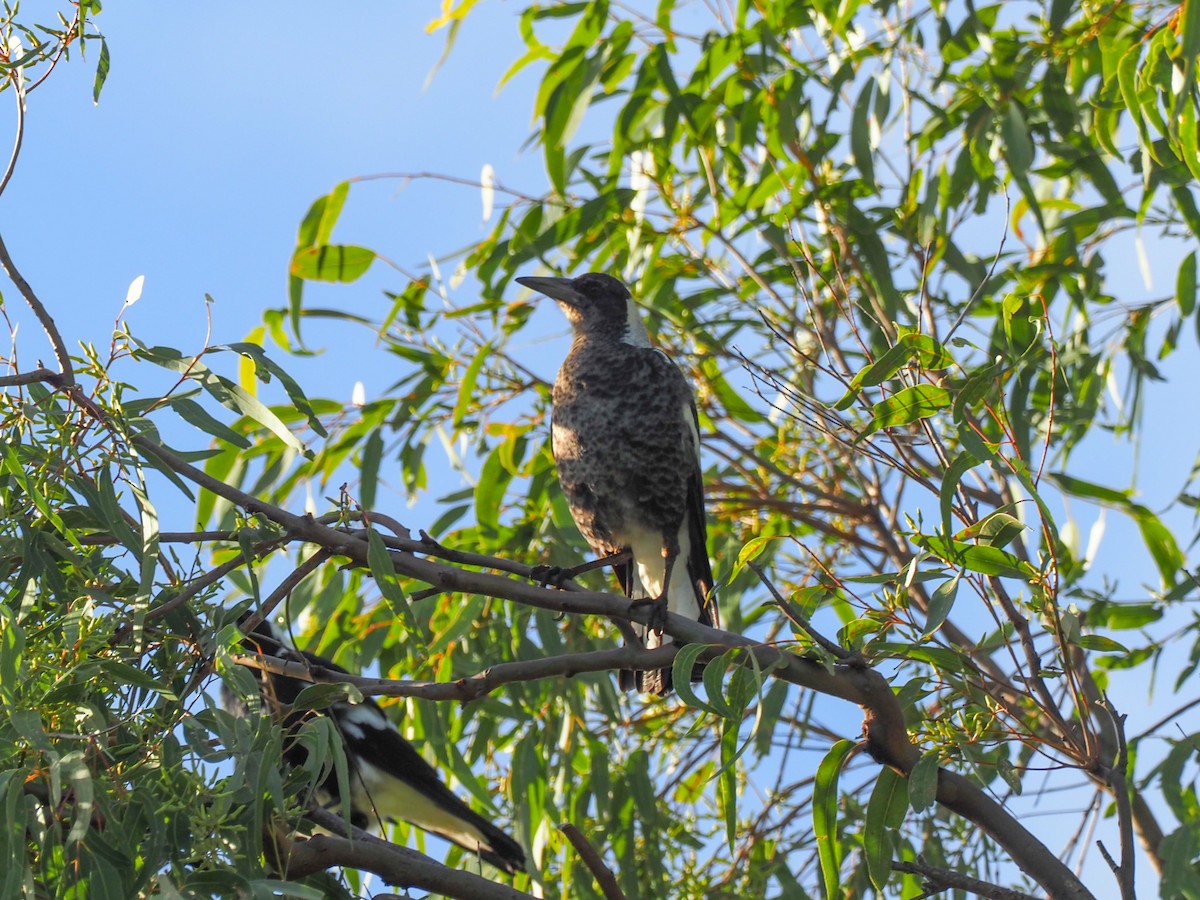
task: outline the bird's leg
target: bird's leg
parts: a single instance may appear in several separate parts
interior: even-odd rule
[[[679,554],[678,547],[664,548],[663,553],[665,561],[663,587],[658,597],[654,598],[647,597],[634,600],[633,604],[651,604],[650,616],[648,622],[649,630],[661,635],[665,628],[669,609],[668,604],[668,597],[672,571]]]
[[[623,549],[609,555],[571,567],[565,567],[546,565],[537,565],[532,567],[530,571],[530,578],[543,586],[551,585],[560,589],[563,583],[587,572],[609,565],[615,566],[631,560],[631,550]]]

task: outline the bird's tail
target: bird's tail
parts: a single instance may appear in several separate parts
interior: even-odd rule
[[[665,696],[673,690],[672,668],[664,668],[655,670],[619,670],[618,675],[618,685],[622,690],[630,692],[635,690],[644,693]],[[660,635],[649,629],[642,634],[643,645],[650,649],[660,647],[664,642],[671,642],[672,638]]]

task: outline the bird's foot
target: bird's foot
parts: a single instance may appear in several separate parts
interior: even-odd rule
[[[644,598],[636,599],[631,602],[630,610],[639,605],[650,605],[650,614],[648,622],[648,629],[657,634],[662,634],[667,623],[668,608],[666,594],[657,598]]]
[[[552,586],[556,588],[561,588],[564,582],[574,577],[574,569],[551,565],[536,565],[531,568],[529,578],[542,586]]]
[[[531,567],[529,578],[542,585],[546,586],[550,585],[561,589],[564,583],[590,571],[609,565],[618,565],[630,559],[630,552],[626,550],[621,550],[591,561],[582,563],[572,567],[565,567],[550,565],[538,565]]]

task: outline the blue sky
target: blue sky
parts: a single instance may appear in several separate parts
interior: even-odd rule
[[[332,15],[297,14],[294,4],[255,5],[253,17],[234,5],[211,7],[200,16],[185,5],[107,6],[97,21],[110,46],[113,67],[97,107],[90,98],[95,55],[63,65],[30,98],[24,152],[13,182],[0,202],[0,219],[14,259],[50,309],[71,347],[85,339],[106,344],[131,280],[145,274],[144,296],[126,317],[140,339],[192,351],[201,347],[207,325],[204,294],[213,295],[212,342],[240,340],[260,321],[263,308],[285,304],[286,270],[299,221],[313,199],[347,177],[394,171],[437,171],[475,179],[486,162],[510,184],[538,172],[537,154],[519,160],[518,149],[530,132],[529,73],[522,93],[494,94],[500,74],[522,51],[513,3],[484,3],[467,20],[448,64],[424,87],[444,45],[445,32],[424,32],[440,5],[435,3],[349,4]],[[416,183],[397,196],[397,182],[355,186],[336,237],[370,245],[411,269],[483,235],[478,191]],[[384,300],[376,286],[400,287],[401,277],[378,266],[372,278],[350,288],[334,287],[339,305],[377,314]],[[355,379],[379,390],[392,381],[388,374],[329,364],[319,367],[320,395],[348,397]],[[29,333],[19,341],[25,355],[43,351]],[[13,111],[4,106],[0,111],[10,129]]]

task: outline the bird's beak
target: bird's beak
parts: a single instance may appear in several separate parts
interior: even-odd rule
[[[572,279],[559,277],[519,277],[514,280],[520,284],[564,304],[577,308],[582,304],[583,298],[575,288]]]

